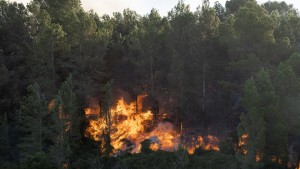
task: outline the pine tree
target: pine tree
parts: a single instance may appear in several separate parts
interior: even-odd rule
[[[35,155],[37,153],[42,151],[43,149],[43,135],[44,129],[43,122],[43,118],[47,112],[46,106],[44,100],[44,98],[41,92],[39,85],[37,83],[33,83],[35,84],[29,86],[28,89],[29,94],[25,97],[21,103],[20,111],[19,112],[19,128],[21,132],[20,145],[19,143],[21,158],[23,159],[31,155]]]
[[[242,114],[240,124],[238,128],[238,134],[241,139],[245,133],[248,135],[246,142],[246,152],[244,159],[240,157],[244,168],[253,168],[261,166],[270,163],[272,158],[281,159],[282,161],[285,160],[286,151],[285,149],[287,142],[287,128],[283,120],[283,117],[279,110],[278,100],[279,98],[276,94],[269,75],[268,70],[262,69],[256,74],[255,82],[253,78],[247,81],[245,85],[243,104],[248,112],[247,114]]]
[[[264,114],[264,119],[266,126],[266,147],[265,158],[270,160],[272,156],[277,158],[281,158],[283,161],[286,152],[287,138],[287,128],[285,123],[283,120],[283,114],[279,110],[279,97],[276,95],[275,90],[270,79],[269,72],[264,69],[262,69],[258,72],[256,80],[257,90],[259,94],[259,111]]]
[[[30,57],[28,57],[28,61],[31,65],[29,69],[29,79],[34,82],[38,82],[42,90],[45,91],[46,98],[49,98],[56,94],[57,90],[57,81],[59,78],[57,72],[59,60],[60,57],[65,54],[68,48],[68,44],[64,42],[66,42],[67,35],[62,26],[58,24],[52,22],[51,16],[47,10],[43,9],[41,5],[39,5],[37,1],[33,1],[28,5],[28,9],[31,14],[29,20],[31,27],[30,34],[31,32],[32,43],[30,44],[31,50]]]
[[[245,84],[244,90],[243,105],[248,112],[241,115],[240,119],[240,123],[238,127],[238,135],[242,140],[243,136],[247,135],[247,137],[243,137],[246,139],[245,151],[237,153],[237,157],[241,163],[241,169],[256,169],[262,166],[262,163],[257,160],[256,157],[261,154],[265,146],[265,139],[266,133],[265,123],[263,118],[265,113],[260,112],[258,105],[259,95],[255,82],[253,78],[252,79],[247,80]]]
[[[113,85],[114,81],[112,80],[105,85],[105,88],[106,92],[104,101],[102,105],[102,109],[101,114],[103,116],[105,116],[107,128],[106,134],[104,142],[104,153],[107,157],[108,156],[112,153],[113,148],[110,143],[111,143],[110,137],[111,131],[111,127],[112,123],[111,118],[111,107],[113,103]]]
[[[53,125],[51,127],[52,132],[51,135],[51,139],[54,144],[51,149],[51,156],[54,163],[60,168],[68,168],[70,165],[70,157],[72,153],[71,149],[72,143],[78,141],[80,136],[79,119],[76,94],[74,92],[73,85],[71,76],[62,84],[59,90],[58,94],[55,98],[55,105],[52,114]]]

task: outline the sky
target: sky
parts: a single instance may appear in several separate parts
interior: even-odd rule
[[[111,15],[114,12],[122,12],[124,8],[125,9],[128,8],[132,10],[135,10],[138,14],[143,15],[144,15],[148,14],[151,10],[153,8],[157,9],[162,16],[166,16],[169,10],[170,11],[178,2],[178,0],[81,0],[82,5],[85,10],[88,11],[92,9],[93,10],[100,15],[107,14]],[[185,3],[190,5],[190,8],[193,12],[202,2],[202,0],[184,0]],[[291,4],[297,9],[300,9],[300,0],[285,0],[286,3]],[[29,0],[8,0],[10,1],[14,1],[21,2],[25,4],[29,3],[31,1]],[[226,0],[218,0],[224,7],[225,5]],[[257,0],[259,4],[260,3],[263,3],[269,1],[267,0]],[[212,5],[214,4],[216,0],[210,0],[210,4]],[[281,0],[275,0],[278,1],[283,1]]]

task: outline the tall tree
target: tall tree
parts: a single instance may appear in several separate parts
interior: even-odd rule
[[[192,28],[195,23],[195,17],[190,10],[189,5],[184,4],[183,1],[179,1],[177,5],[169,12],[168,17],[170,21],[170,28],[167,33],[167,46],[168,52],[171,56],[170,70],[168,74],[168,78],[170,85],[170,94],[173,100],[174,100],[173,107],[171,111],[178,112],[180,118],[186,115],[185,112],[189,112],[188,107],[193,107],[188,104],[192,103],[194,102],[189,102],[186,91],[188,89],[187,85],[189,84],[185,69],[188,65],[187,61],[190,55],[189,51],[191,44],[191,37],[189,32]]]
[[[207,71],[213,71],[212,68],[208,69],[209,65],[211,68],[213,64],[212,58],[214,57],[214,53],[213,46],[215,46],[216,37],[218,36],[218,28],[220,21],[216,14],[216,11],[212,8],[209,7],[209,1],[203,1],[201,12],[198,13],[199,17],[199,23],[196,27],[200,30],[197,38],[199,38],[194,47],[196,47],[196,52],[194,48],[196,54],[195,58],[196,58],[194,63],[200,63],[200,65],[193,65],[197,67],[193,69],[197,70],[197,68],[202,66],[202,73],[200,70],[202,77],[202,115],[201,113],[202,118],[203,134],[205,137],[208,133],[208,124],[206,100],[207,86],[212,85],[211,78],[210,80],[208,75],[212,76],[213,73]],[[199,74],[194,78],[199,80],[199,76],[201,80],[201,77]],[[200,86],[199,81],[197,86]],[[201,64],[202,61],[202,65]]]
[[[142,18],[141,23],[142,21],[142,28],[139,29],[138,36],[139,41],[141,48],[142,61],[141,65],[143,73],[146,75],[143,83],[150,85],[146,90],[150,91],[148,93],[155,97],[157,90],[161,90],[164,84],[161,80],[162,73],[166,71],[168,66],[166,65],[162,65],[166,59],[164,53],[165,46],[164,42],[166,33],[167,23],[159,14],[156,10],[152,9],[149,15]],[[161,84],[157,82],[163,83]]]
[[[68,69],[67,74],[71,72],[74,77],[74,86],[76,87],[76,91],[80,97],[98,97],[104,94],[104,86],[106,82],[109,77],[108,71],[106,65],[105,55],[107,54],[108,47],[112,33],[112,22],[110,18],[104,16],[100,18],[93,12],[91,11],[87,13],[80,13],[79,17],[81,22],[80,23],[80,28],[78,33],[80,38],[79,47],[72,50],[72,56],[70,61],[68,61],[68,66],[66,66]]]
[[[30,74],[29,76],[32,82],[38,82],[43,90],[46,91],[46,96],[49,100],[57,91],[57,84],[58,79],[57,74],[57,62],[58,56],[65,52],[67,47],[65,42],[66,40],[66,33],[63,31],[61,26],[52,22],[52,19],[50,15],[46,10],[41,8],[34,0],[32,3],[28,5],[28,8],[31,13],[30,18],[30,23],[31,27],[30,31],[32,39],[33,40],[31,46],[32,50],[31,57],[29,57],[29,62],[33,65],[29,68]]]
[[[225,7],[226,5],[226,11],[227,15],[232,14],[234,14],[242,7],[248,2],[256,3],[256,0],[229,0],[231,1],[226,1]]]
[[[241,169],[254,169],[262,167],[262,163],[256,160],[256,156],[263,153],[265,146],[266,129],[264,119],[264,113],[260,111],[258,106],[259,94],[257,89],[256,84],[253,78],[247,80],[244,87],[243,105],[247,109],[248,113],[243,113],[240,117],[241,122],[238,127],[238,135],[240,139],[246,139],[245,150],[241,152],[237,152],[237,157],[241,163]]]
[[[72,154],[72,150],[71,147],[73,142],[79,141],[80,132],[79,119],[76,94],[74,92],[73,85],[71,76],[62,84],[59,90],[58,94],[55,98],[54,103],[55,101],[54,107],[52,110],[52,117],[53,123],[51,127],[50,139],[52,140],[54,145],[52,146],[50,151],[51,153],[51,157],[54,163],[59,168],[70,168],[70,158]]]
[[[268,15],[266,10],[262,8],[262,7],[255,3],[248,2],[241,8],[240,8],[234,17],[230,17],[226,20],[221,32],[221,37],[227,48],[230,59],[228,70],[231,72],[231,81],[240,84],[252,76],[257,72],[263,67],[269,67],[273,64],[278,63],[278,60],[275,60],[269,56],[269,54],[271,47],[274,47],[275,41],[274,35],[273,33],[276,27],[276,19]]]
[[[219,1],[216,1],[214,5],[214,8],[216,12],[217,17],[218,15],[219,20],[223,22],[225,19],[225,9]]]
[[[258,72],[256,79],[257,90],[259,94],[258,107],[259,105],[259,111],[264,114],[264,118],[266,129],[266,136],[265,140],[266,142],[266,146],[265,151],[263,156],[264,156],[266,162],[270,161],[273,156],[285,162],[286,156],[287,134],[287,130],[286,125],[284,121],[283,115],[279,108],[279,98],[275,91],[269,75],[268,71],[263,69]]]
[[[249,114],[242,114],[241,118],[241,122],[239,126],[238,131],[240,138],[243,139],[243,135],[248,135],[246,143],[246,151],[248,151],[245,155],[247,159],[248,156],[252,156],[252,161],[253,159],[255,155],[255,162],[261,165],[264,163],[267,165],[271,162],[271,159],[279,161],[282,160],[285,165],[286,156],[287,134],[287,129],[286,125],[284,121],[283,115],[280,111],[278,103],[278,98],[273,87],[268,71],[261,69],[257,74],[254,82],[254,79],[248,80],[245,85],[245,89],[244,94],[243,103],[245,107]],[[253,96],[249,97],[250,87],[250,83],[252,87]],[[252,162],[247,160],[244,160],[242,163],[249,165]],[[257,127],[262,127],[262,129],[255,128]],[[252,97],[252,101],[248,99]],[[259,145],[255,145],[256,142]],[[252,139],[257,139],[256,141]],[[246,163],[250,162],[249,164]]]
[[[62,2],[58,0],[34,0],[33,3],[36,4],[42,9],[47,11],[52,19],[52,23],[59,25],[62,27],[63,31],[67,33],[68,35],[67,37],[68,45],[73,46],[78,46],[79,40],[79,35],[81,34],[77,34],[81,30],[77,30],[80,28],[80,21],[78,16],[83,10],[81,6],[80,0],[66,0]]]
[[[29,54],[29,48],[30,40],[28,22],[28,12],[24,5],[20,3],[11,3],[4,0],[0,0],[0,12],[1,10],[0,19],[0,65],[1,69],[0,74],[1,77],[6,77],[2,80],[1,78],[0,89],[0,109],[2,113],[7,112],[8,114],[8,121],[11,121],[15,115],[16,110],[19,108],[20,99],[26,92],[26,88],[28,84],[28,79],[24,78],[28,76],[28,72],[26,71],[30,66],[27,61]]]
[[[101,116],[104,116],[106,121],[107,130],[105,133],[105,139],[103,144],[104,150],[104,155],[109,156],[111,155],[113,148],[110,143],[111,141],[111,127],[113,122],[111,117],[112,111],[111,113],[111,108],[113,104],[113,85],[114,81],[112,80],[105,85],[105,89],[106,95],[105,93],[105,98],[102,105],[100,106],[102,107],[101,112]]]
[[[296,66],[297,62],[298,64],[300,60],[299,54],[295,53],[296,54],[291,55],[288,61],[281,63],[278,67],[275,73],[274,82],[275,89],[279,96],[279,108],[281,112],[282,115],[281,115],[285,122],[287,129],[289,133],[295,133],[299,134],[300,132],[300,125],[296,122],[298,121],[300,117],[297,112],[299,111],[299,107],[298,104],[299,100],[299,96],[298,94],[300,90],[299,79],[299,74],[295,72],[297,72],[298,66]]]
[[[21,136],[19,146],[21,150],[20,155],[23,160],[30,156],[34,155],[39,152],[42,152],[43,150],[44,133],[45,129],[43,125],[43,119],[47,112],[47,107],[45,103],[45,98],[41,92],[41,90],[38,84],[36,83],[28,87],[28,96],[24,98],[21,104],[19,115],[19,127],[21,132],[22,138]]]
[[[293,10],[293,9],[292,5],[288,5],[285,1],[280,2],[274,1],[269,1],[263,4],[263,5],[266,10],[270,13],[273,11],[277,11],[276,10],[278,11],[280,15],[284,15],[289,14],[287,13],[291,10]]]

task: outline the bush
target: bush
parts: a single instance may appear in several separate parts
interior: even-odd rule
[[[156,151],[158,152],[153,152],[149,154],[129,154],[125,156],[119,157],[118,156],[117,161],[114,167],[114,169],[165,169],[174,167],[174,162],[176,162],[176,158],[174,153],[162,151]]]
[[[219,152],[212,152],[199,157],[200,156],[192,156],[189,168],[190,168],[199,169],[197,168],[206,169],[239,169],[237,160],[234,155],[229,155],[223,154]]]

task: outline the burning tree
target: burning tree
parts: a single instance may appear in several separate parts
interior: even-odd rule
[[[111,155],[113,148],[111,145],[111,113],[111,108],[113,100],[113,95],[112,91],[113,85],[113,81],[109,81],[105,86],[106,92],[105,99],[102,105],[102,110],[100,115],[103,117],[104,117],[106,124],[106,129],[104,139],[103,141],[105,145],[103,145],[104,150],[104,154],[108,156]]]
[[[257,160],[256,156],[262,153],[265,146],[265,123],[263,119],[263,112],[260,112],[258,108],[258,103],[259,95],[253,77],[246,82],[245,87],[245,93],[243,103],[248,112],[247,114],[243,113],[240,117],[241,121],[238,127],[238,134],[240,138],[240,146],[244,146],[242,151],[237,152],[237,157],[240,161],[243,169],[252,169],[261,167],[263,163],[260,163],[261,158]]]
[[[267,71],[262,68],[257,74],[255,80],[252,78],[246,81],[245,85],[243,103],[244,106],[248,112],[247,114],[243,113],[240,118],[241,120],[240,124],[238,127],[238,132],[240,139],[240,145],[241,149],[240,154],[244,154],[240,158],[242,162],[244,167],[251,166],[255,168],[256,164],[259,166],[264,164],[268,166],[271,160],[274,163],[278,163],[279,165],[286,164],[286,160],[287,130],[285,125],[283,122],[283,116],[279,113],[278,102],[278,96],[276,95],[270,79],[269,75]]]
[[[79,117],[77,107],[77,100],[76,95],[73,90],[73,84],[70,76],[62,85],[59,91],[57,96],[55,97],[53,106],[51,110],[51,118],[52,122],[50,127],[50,131],[48,134],[50,138],[49,139],[53,142],[53,146],[51,146],[50,151],[53,162],[60,168],[68,168],[69,164],[70,164],[69,159],[72,153],[71,148],[74,144],[78,143],[80,137],[79,122]]]

